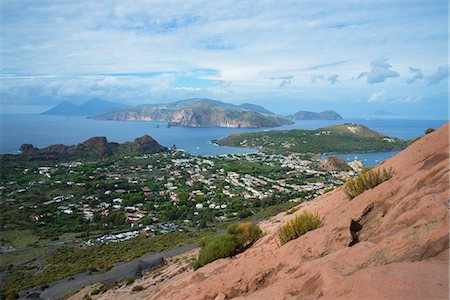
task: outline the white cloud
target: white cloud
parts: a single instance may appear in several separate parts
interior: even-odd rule
[[[400,75],[398,72],[391,69],[392,67],[388,62],[389,58],[384,56],[373,60],[370,66],[370,70],[367,72],[363,72],[358,75],[357,79],[364,77],[366,77],[369,84],[379,83],[383,82],[388,78],[400,77]]]
[[[381,91],[372,93],[372,94],[368,99],[367,101],[368,103],[383,102],[386,100],[386,94],[385,90],[383,90]]]
[[[335,74],[332,75],[327,78],[327,79],[330,83],[331,84],[333,85],[334,84],[339,81],[338,80],[339,75]]]
[[[410,84],[416,81],[424,78],[423,74],[420,68],[416,68],[410,67],[409,69],[410,73],[412,73],[415,75],[411,78],[407,79],[407,83]]]
[[[382,91],[372,93],[370,97],[368,98],[367,103],[390,103],[405,104],[418,103],[423,101],[423,97],[418,95],[395,96],[392,96],[388,97],[386,91],[384,90],[380,90]]]
[[[427,78],[429,83],[432,84],[437,84],[441,81],[449,76],[449,65],[441,65],[443,66],[439,66],[436,72],[432,75]]]

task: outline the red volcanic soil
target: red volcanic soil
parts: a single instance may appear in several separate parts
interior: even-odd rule
[[[158,288],[133,294],[128,290],[114,289],[102,295],[106,298],[141,299],[317,299],[449,299],[449,138],[449,123],[423,137],[406,149],[377,167],[392,168],[394,173],[391,179],[350,200],[341,188],[306,203],[293,215],[281,214],[261,224],[266,235],[246,251],[232,258],[220,259],[195,271],[189,270],[158,284]],[[283,245],[278,246],[276,231],[286,221],[304,210],[318,212],[324,220],[321,227]],[[363,227],[358,233],[359,242],[349,247],[352,237],[349,227],[353,219]],[[155,285],[149,276],[139,281],[145,288]]]

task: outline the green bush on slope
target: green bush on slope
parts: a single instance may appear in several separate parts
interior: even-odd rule
[[[196,261],[194,261],[193,266],[194,270],[195,270],[207,264],[220,258],[228,257],[236,254],[243,249],[254,242],[262,236],[262,230],[255,224],[247,221],[246,223],[234,224],[228,226],[226,234],[204,240],[200,243],[201,249],[198,257]]]
[[[371,170],[365,173],[362,173],[356,177],[348,181],[345,186],[344,191],[351,199],[361,194],[365,191],[374,187],[391,178],[393,173],[392,168],[388,169],[384,168],[380,170]]]
[[[318,213],[313,213],[305,211],[299,215],[292,220],[283,225],[278,231],[278,238],[281,245],[286,243],[293,239],[295,239],[309,231],[319,228],[321,225],[321,219]]]

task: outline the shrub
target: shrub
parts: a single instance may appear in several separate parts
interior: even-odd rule
[[[107,289],[103,284],[102,286],[93,290],[90,294],[92,296],[97,295],[101,293],[104,293]]]
[[[129,277],[129,279],[128,277],[126,281],[127,285],[133,284],[131,283],[134,283],[135,279],[131,277]]]
[[[239,211],[237,216],[241,219],[247,218],[248,217],[254,214],[249,210],[248,209],[244,209],[240,211]]]
[[[134,292],[142,291],[144,288],[142,285],[137,285],[133,287],[131,291]]]
[[[392,176],[392,168],[388,169],[383,168],[382,170],[374,171],[376,170],[371,170],[365,173],[362,173],[356,177],[348,181],[345,186],[344,190],[347,195],[352,199],[357,196],[361,194],[365,191],[374,187],[385,181],[389,180]]]
[[[429,129],[425,130],[424,134],[425,132],[425,136],[426,135],[430,133],[435,131],[435,129],[431,128],[427,128]]]
[[[278,231],[278,238],[281,245],[282,245],[293,239],[295,239],[309,231],[313,230],[320,227],[321,223],[321,219],[318,213],[312,213],[305,211],[299,215],[292,220],[283,225]]]
[[[288,215],[292,214],[298,210],[300,208],[298,207],[294,207],[286,211],[287,216]]]
[[[262,233],[262,232],[258,225],[255,224],[251,222],[246,222],[244,223],[236,224],[232,224],[227,227],[227,234],[245,239],[245,243],[246,242],[252,243],[261,237]]]
[[[193,263],[193,268],[195,270],[207,264],[220,258],[228,257],[236,254],[244,249],[253,243],[262,236],[262,231],[256,224],[249,222],[244,223],[228,225],[226,234],[201,241],[200,244],[201,249],[198,258]]]

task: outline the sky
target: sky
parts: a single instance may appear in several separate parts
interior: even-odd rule
[[[345,116],[373,114],[376,110],[384,110],[400,116],[440,119],[448,119],[448,0],[406,1],[228,1],[142,1],[48,1],[0,0],[1,17],[0,22],[0,105],[2,113],[39,113],[62,101],[69,101],[79,104],[95,97],[131,105],[167,102],[196,97],[216,99],[236,104],[248,102],[262,105],[278,114],[290,114],[298,110],[318,111],[332,109]]]

